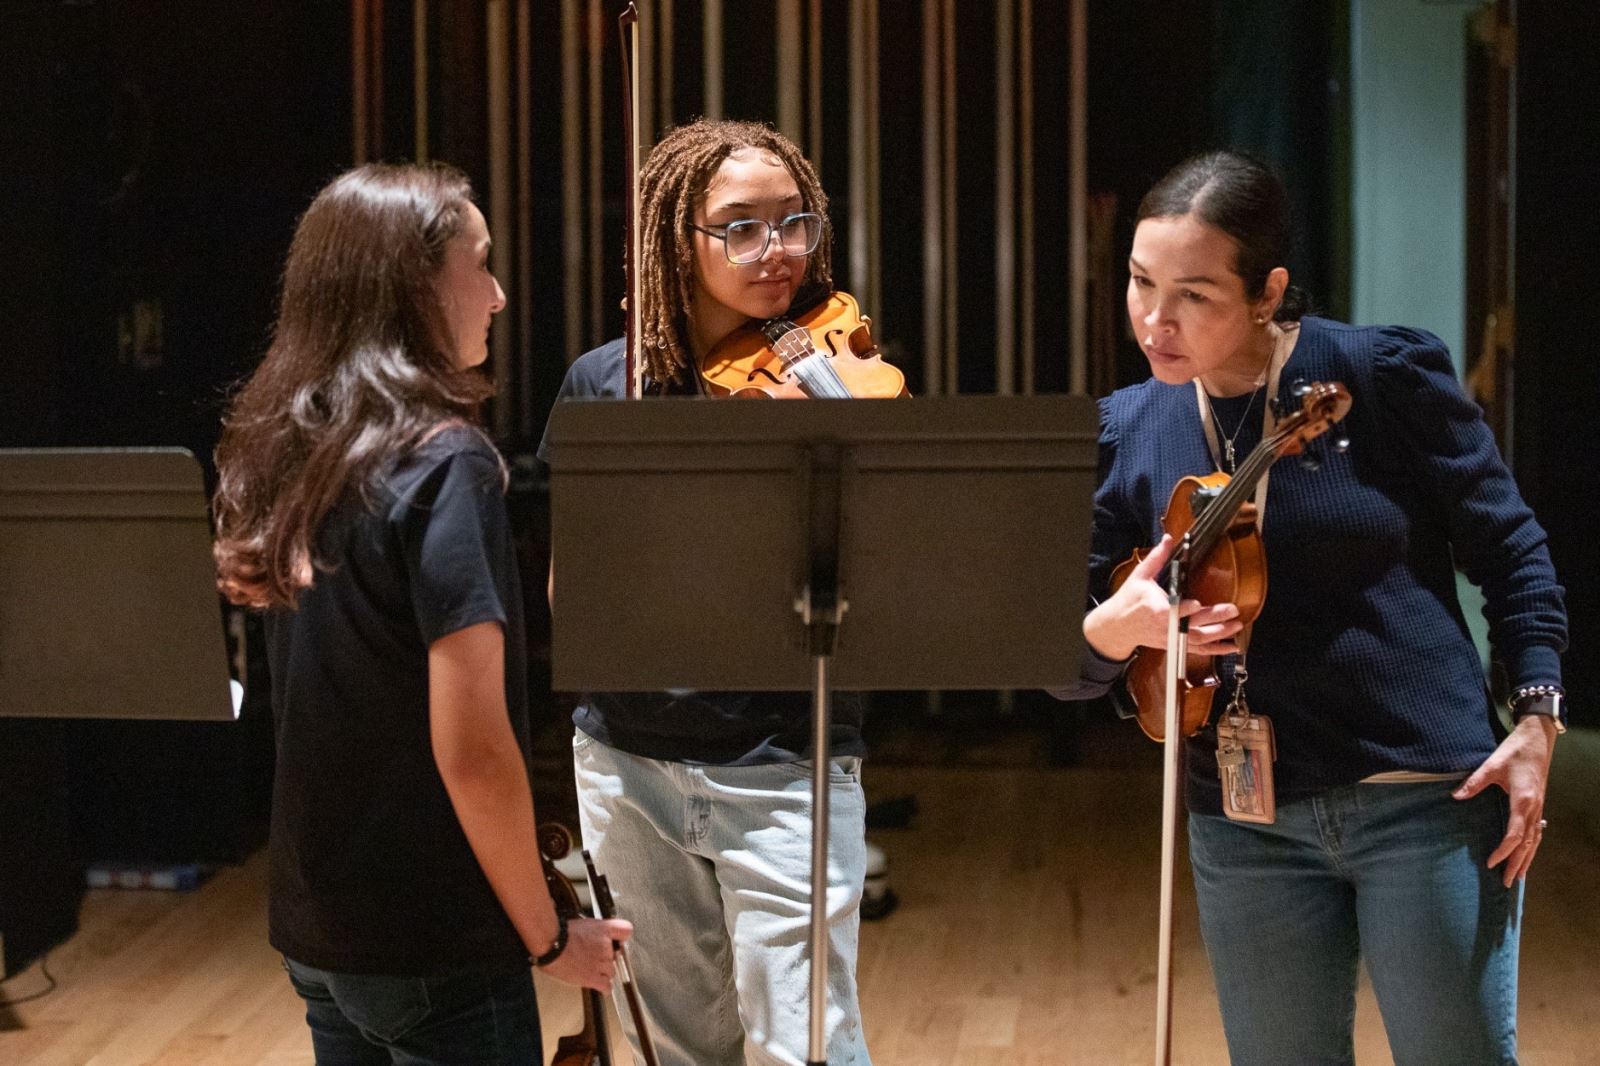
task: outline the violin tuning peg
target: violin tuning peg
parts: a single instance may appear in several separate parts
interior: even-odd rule
[[[1311,454],[1307,453],[1302,456],[1300,463],[1301,467],[1310,472],[1315,472],[1319,470],[1321,465],[1321,461]]]
[[[1333,444],[1334,451],[1339,454],[1344,454],[1350,449],[1350,439],[1346,436],[1341,435],[1340,437],[1336,438]]]
[[[1312,386],[1303,379],[1296,379],[1291,386],[1291,395],[1297,398],[1302,398],[1309,394],[1312,390]]]

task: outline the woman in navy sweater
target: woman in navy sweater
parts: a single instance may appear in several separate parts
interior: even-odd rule
[[[1218,711],[1229,702],[1241,643],[1248,649],[1247,707],[1276,727],[1276,817],[1268,824],[1225,816],[1215,721],[1187,744],[1189,839],[1201,920],[1233,1063],[1351,1063],[1357,958],[1366,960],[1397,1063],[1513,1063],[1521,885],[1539,845],[1547,770],[1557,731],[1564,727],[1559,656],[1566,642],[1565,609],[1541,530],[1519,493],[1476,406],[1463,395],[1442,342],[1419,329],[1356,327],[1308,316],[1284,266],[1291,239],[1287,195],[1270,170],[1230,152],[1192,158],[1167,175],[1142,201],[1129,264],[1128,314],[1154,378],[1101,401],[1101,482],[1096,497],[1090,585],[1097,602],[1083,623],[1093,660],[1075,697],[1105,691],[1137,648],[1165,646],[1168,607],[1160,572],[1172,544],[1161,539],[1160,518],[1179,477],[1231,469],[1260,439],[1274,412],[1292,410],[1300,383],[1342,381],[1354,402],[1341,427],[1349,450],[1321,447],[1321,469],[1280,461],[1258,491],[1271,589],[1246,645],[1234,604],[1185,602],[1191,651],[1224,657]],[[1455,590],[1457,566],[1484,592],[1491,642],[1509,677],[1513,726],[1508,734],[1497,719]],[[1133,551],[1160,542],[1144,564],[1113,594],[1109,572]]]

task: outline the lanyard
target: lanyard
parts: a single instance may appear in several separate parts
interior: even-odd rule
[[[1268,364],[1266,377],[1267,401],[1264,405],[1262,439],[1266,439],[1274,430],[1276,419],[1272,398],[1277,396],[1281,372],[1292,353],[1299,335],[1298,322],[1286,326],[1270,325],[1275,334],[1274,349]],[[1196,377],[1193,382],[1196,393],[1198,412],[1213,461],[1218,471],[1222,470],[1220,442],[1209,398],[1200,379]],[[1260,479],[1255,490],[1256,522],[1259,532],[1263,527],[1270,469]]]

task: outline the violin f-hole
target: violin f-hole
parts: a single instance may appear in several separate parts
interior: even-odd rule
[[[754,382],[758,374],[762,375],[775,385],[784,385],[786,381],[775,376],[765,367],[755,367],[747,376],[747,382]]]

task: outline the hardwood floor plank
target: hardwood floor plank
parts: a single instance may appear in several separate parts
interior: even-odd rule
[[[1158,803],[1153,775],[1123,771],[901,768],[870,765],[866,777],[869,795],[916,795],[921,811],[910,828],[871,834],[890,857],[889,879],[902,904],[887,920],[863,924],[859,977],[868,1042],[877,1066],[953,1066],[1000,1061],[1016,1066],[1145,1063],[1153,1047]],[[53,994],[3,1012],[17,1027],[0,1030],[0,1062],[10,1066],[307,1066],[313,1061],[302,1009],[264,935],[265,859],[259,854],[189,893],[95,890],[84,901],[81,932],[49,957],[59,987]],[[1520,1031],[1524,1066],[1575,1066],[1594,1062],[1600,1041],[1600,905],[1600,846],[1581,808],[1593,793],[1562,780],[1547,811],[1553,827],[1535,869],[1524,918]],[[1187,870],[1180,866],[1175,945],[1175,1062],[1183,1066],[1225,1066],[1227,1060],[1213,988],[1197,931]],[[581,1021],[578,993],[536,974],[548,1050]],[[1391,1063],[1370,985],[1363,979],[1358,999],[1356,1048],[1361,1066]],[[4,995],[18,998],[45,985],[37,967],[5,984]],[[612,1011],[616,1061],[629,1061]]]

